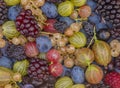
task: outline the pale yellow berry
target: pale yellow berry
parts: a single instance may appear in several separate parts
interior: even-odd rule
[[[74,65],[74,60],[70,58],[68,58],[64,60],[64,65],[69,68],[72,68]]]
[[[75,32],[79,32],[79,31],[82,27],[82,23],[72,23],[70,26],[71,29]]]
[[[6,43],[7,42],[3,39],[0,39],[0,48],[1,48],[5,47]]]
[[[119,42],[116,46],[118,52],[120,53],[120,44]]]
[[[60,47],[64,47],[66,44],[65,40],[61,39],[62,40],[57,41],[57,45]]]
[[[58,43],[57,42],[53,37],[49,38],[51,39],[52,45],[53,46],[54,46]]]
[[[119,42],[116,38],[114,41],[113,39],[110,43],[111,48],[116,48],[116,46]]]
[[[1,31],[0,34],[0,39],[3,38],[3,35]]]
[[[119,52],[115,49],[117,48],[113,48],[112,50],[111,48],[111,55],[114,57],[118,57],[119,56]]]
[[[19,80],[19,83],[22,79],[22,77],[20,73],[14,73],[13,78],[14,81],[18,82]]]
[[[12,88],[12,85],[11,84],[7,84],[7,86],[6,84],[4,88]]]
[[[22,35],[21,34],[18,38],[20,39],[20,44],[23,45],[27,42],[27,39]]]
[[[70,16],[70,18],[75,19],[77,19],[78,15],[78,13],[75,9]]]
[[[34,4],[38,7],[43,6],[45,2],[45,0],[34,0]]]
[[[15,37],[12,39],[12,43],[15,45],[19,45],[21,41],[20,40],[19,38]]]
[[[28,4],[29,0],[21,0],[21,5],[25,6],[26,5]]]
[[[35,41],[35,38],[31,37],[27,37],[28,41],[33,42]]]
[[[67,28],[64,34],[69,37],[73,35],[74,33],[72,29],[71,28]]]
[[[75,51],[75,47],[72,45],[68,45],[66,49],[66,51],[70,54],[74,53]]]

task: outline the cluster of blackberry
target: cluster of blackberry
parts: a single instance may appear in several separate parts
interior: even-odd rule
[[[6,4],[3,0],[0,0],[0,25],[2,25],[6,20],[7,22],[7,20],[8,16],[7,18],[8,8]]]
[[[25,51],[23,46],[19,45],[9,44],[5,52],[6,52],[7,56],[13,59],[20,60],[26,59]]]
[[[113,26],[114,28],[119,27],[120,27],[120,1],[118,0],[95,0],[97,3],[98,4],[97,9],[98,13],[108,22],[110,22]]]

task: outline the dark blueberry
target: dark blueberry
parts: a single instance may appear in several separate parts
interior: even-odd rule
[[[92,0],[88,0],[87,3],[87,5],[91,7],[92,11],[94,11],[96,9],[97,5],[97,3]]]
[[[91,13],[93,14],[87,19],[92,23],[96,24],[100,23],[101,19],[99,15],[95,13]]]
[[[97,34],[99,39],[104,40],[108,40],[110,37],[110,32],[106,29],[101,29]]]

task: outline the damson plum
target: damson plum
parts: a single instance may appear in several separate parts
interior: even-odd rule
[[[71,72],[71,74],[72,80],[76,83],[83,83],[85,79],[84,76],[85,78],[84,71],[84,70],[78,66],[77,66],[73,67],[73,68]]]
[[[37,48],[38,48],[40,52],[47,52],[51,49],[52,45],[52,43],[49,37],[45,36],[41,36],[37,38],[36,37],[36,42]]]
[[[2,56],[0,59],[0,66],[7,67],[5,68],[10,68],[11,70],[12,66],[12,60],[6,57]]]
[[[49,18],[54,18],[58,15],[57,8],[58,7],[54,6],[56,5],[50,2],[46,2],[41,8],[44,14]]]

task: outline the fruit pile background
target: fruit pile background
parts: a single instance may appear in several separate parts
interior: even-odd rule
[[[0,0],[0,88],[120,88],[120,0]]]

